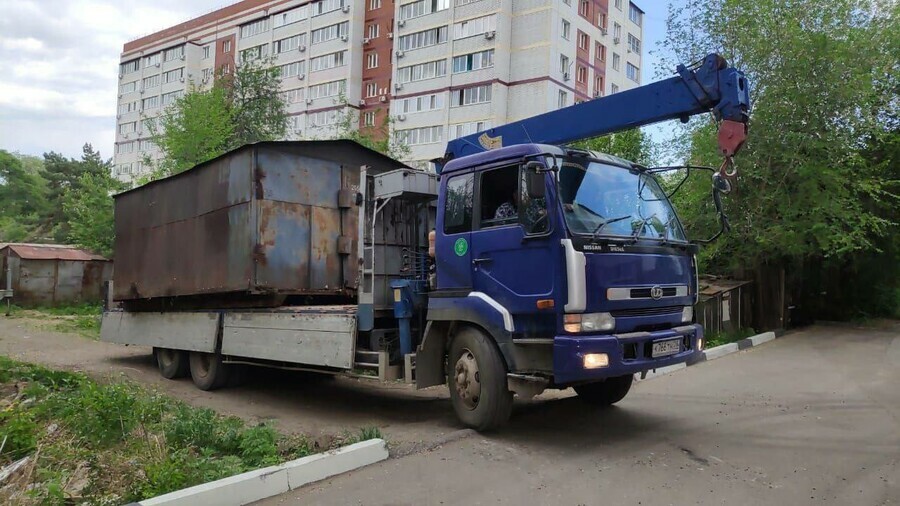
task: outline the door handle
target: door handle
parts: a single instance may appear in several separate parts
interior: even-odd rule
[[[479,258],[476,258],[471,261],[475,265],[483,264],[485,263],[489,263],[493,261],[493,259],[489,257],[483,257]]]

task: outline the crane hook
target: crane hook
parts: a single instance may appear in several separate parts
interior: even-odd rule
[[[719,169],[718,173],[723,177],[731,179],[736,177],[738,173],[736,165],[735,165],[733,156],[726,156],[724,159],[722,164]]]

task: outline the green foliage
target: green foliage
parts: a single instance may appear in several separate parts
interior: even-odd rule
[[[36,171],[33,160],[29,158],[27,168],[20,157],[0,149],[0,200],[3,204],[0,208],[0,242],[22,242],[33,236],[32,232],[37,228],[40,223],[42,215],[48,212],[49,207],[47,183]]]
[[[339,114],[337,124],[332,139],[345,139],[354,141],[368,148],[397,160],[407,159],[411,151],[408,145],[400,141],[396,137],[391,135],[391,131],[394,121],[388,114],[388,108],[374,110],[376,120],[373,126],[360,126],[359,111],[349,106],[349,102],[343,94],[338,100],[344,107]]]
[[[752,328],[743,328],[732,331],[727,331],[715,333],[710,333],[706,338],[704,348],[708,349],[714,347],[739,341],[755,335],[758,333]]]
[[[670,7],[664,66],[695,61],[710,52],[719,52],[749,76],[753,109],[748,142],[736,160],[740,173],[738,190],[724,200],[734,231],[701,254],[702,265],[715,272],[751,272],[763,265],[781,265],[794,271],[831,269],[846,285],[860,279],[846,273],[871,269],[873,259],[884,252],[892,256],[885,264],[897,266],[897,233],[900,181],[897,159],[900,112],[900,5],[895,2],[859,0],[764,0],[760,1],[720,0],[705,2],[685,0]],[[705,176],[689,183],[675,199],[680,215],[697,238],[716,226],[711,211],[709,180]],[[714,127],[704,119],[692,123],[688,137],[691,163],[718,166],[722,158],[716,153]],[[808,307],[825,286],[806,282],[797,275],[788,288]],[[885,297],[893,299],[900,282],[900,270],[890,266],[891,276],[884,277]],[[826,311],[831,304],[820,305],[818,311]]]
[[[60,243],[66,243],[72,239],[69,234],[71,224],[65,208],[69,195],[76,195],[83,191],[92,191],[90,187],[84,188],[83,184],[94,180],[90,177],[103,178],[110,175],[111,164],[109,160],[104,161],[99,152],[94,150],[90,144],[84,144],[81,160],[75,160],[54,152],[46,153],[41,174],[47,183],[48,197],[51,204],[49,212],[45,217],[44,228],[49,231],[53,241]],[[112,233],[111,228],[106,234],[111,237]]]
[[[286,105],[280,92],[281,80],[272,60],[256,60],[239,65],[234,73],[219,75],[211,88],[205,90],[193,87],[163,112],[155,122],[147,122],[153,140],[164,154],[160,161],[145,159],[144,164],[154,168],[148,180],[156,179],[181,172],[246,144],[284,138],[287,132]]]
[[[576,142],[572,145],[577,148],[595,151],[615,156],[647,166],[652,165],[654,156],[652,143],[639,128]]]
[[[114,207],[113,194],[124,189],[124,185],[113,177],[108,169],[101,172],[85,172],[75,181],[76,187],[68,189],[63,196],[62,203],[68,231],[68,239],[71,243],[108,257],[112,257],[114,241]]]
[[[304,436],[283,437],[269,423],[249,426],[235,417],[223,417],[208,409],[199,409],[129,383],[98,383],[79,373],[56,371],[0,357],[0,395],[6,406],[0,413],[0,440],[8,439],[0,458],[0,467],[28,454],[35,458],[35,470],[18,483],[6,484],[0,491],[0,503],[9,503],[10,494],[19,492],[17,498],[30,497],[34,504],[60,504],[70,502],[70,477],[83,469],[88,482],[80,494],[81,499],[92,504],[119,504],[138,501],[186,487],[312,454],[317,448]],[[367,428],[349,439],[358,440],[381,436],[377,428]],[[338,438],[333,444],[342,444],[345,440]]]

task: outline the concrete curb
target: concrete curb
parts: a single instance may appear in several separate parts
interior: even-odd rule
[[[648,380],[665,375],[695,364],[719,358],[772,341],[777,337],[775,332],[766,332],[736,342],[730,343],[705,350],[696,358],[689,362],[661,368],[648,372],[644,380]],[[635,374],[635,380],[640,381],[640,374]]]
[[[334,451],[313,455],[282,464],[253,471],[192,487],[135,503],[131,505],[150,506],[237,505],[244,505],[293,490],[307,484],[360,468],[387,459],[389,454],[383,439],[373,439],[344,447]]]

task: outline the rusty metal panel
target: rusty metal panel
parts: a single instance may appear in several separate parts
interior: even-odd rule
[[[55,292],[53,296],[54,303],[74,303],[81,302],[82,298],[82,285],[84,274],[84,266],[86,262],[56,260],[56,275]]]
[[[18,284],[14,283],[14,299],[16,303],[31,305],[52,305],[54,301],[56,278],[56,260],[21,260],[18,275]]]

